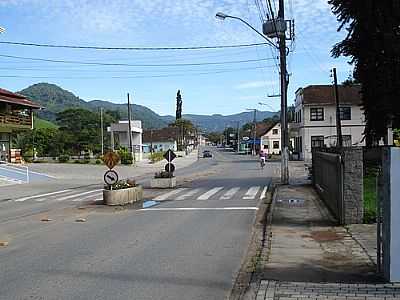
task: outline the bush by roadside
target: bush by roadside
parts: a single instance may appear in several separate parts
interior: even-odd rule
[[[153,164],[154,163],[160,161],[164,159],[163,155],[164,153],[160,151],[161,152],[155,152],[150,155],[149,158]]]

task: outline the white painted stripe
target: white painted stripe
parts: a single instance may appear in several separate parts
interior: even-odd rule
[[[198,197],[197,200],[206,200],[210,198],[212,196],[217,193],[224,188],[222,187],[216,187],[212,189]]]
[[[64,193],[72,190],[70,189],[66,189],[68,190],[63,190],[49,193],[43,194],[32,196],[21,198],[14,200],[14,201],[18,202],[22,202],[27,200],[39,198],[47,196],[49,196]]]
[[[235,187],[230,189],[219,199],[225,200],[230,199],[240,190],[240,187]]]
[[[62,201],[78,197],[85,195],[94,193],[103,190],[101,189],[96,189],[98,190],[94,190],[81,193],[75,194],[74,194],[60,198],[56,199],[56,201]]]
[[[91,198],[98,197],[101,195],[103,195],[103,193],[96,193],[98,194],[90,195],[86,196],[82,198],[71,200],[74,202],[83,201]]]
[[[2,169],[6,170],[10,172],[20,173],[21,174],[26,175],[27,172],[24,169],[8,165],[5,166],[7,167],[0,167],[0,169]],[[35,174],[51,178],[55,179],[58,177],[53,176],[38,172],[32,171],[28,169],[29,174]],[[26,168],[28,168],[27,166]]]
[[[259,209],[256,207],[228,207],[206,208],[198,207],[200,208],[192,207],[185,207],[181,208],[153,208],[141,209],[138,211],[214,211],[233,210],[231,211],[240,210],[248,210],[255,211]]]
[[[192,196],[199,192],[202,189],[198,188],[197,189],[193,189],[186,193],[176,198],[176,200],[183,200]]]
[[[257,194],[260,189],[260,186],[252,186],[254,187],[250,187],[249,190],[248,190],[243,198],[244,200],[248,200],[255,199],[255,198]]]
[[[33,171],[29,171],[30,175],[31,173],[34,174],[40,175],[42,176],[51,178],[56,179],[57,179],[57,177],[50,175],[38,172]]]
[[[153,200],[157,201],[161,201],[169,199],[170,197],[175,195],[185,190],[187,190],[187,188],[178,188],[178,189],[170,191],[170,192],[160,195],[153,199]]]
[[[265,186],[260,196],[260,200],[264,199],[266,196],[266,194],[268,190],[268,186]]]

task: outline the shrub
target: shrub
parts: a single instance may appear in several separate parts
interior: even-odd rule
[[[154,163],[160,161],[164,159],[163,154],[163,152],[153,152],[149,157],[149,158],[153,164]]]
[[[133,162],[133,158],[132,154],[125,149],[122,149],[118,151],[118,155],[119,154],[121,160],[121,164],[126,165],[131,165]]]
[[[95,162],[95,164],[102,164],[102,161],[99,159],[98,158]]]
[[[70,159],[71,158],[67,155],[61,155],[58,157],[58,161],[61,163],[65,163],[69,161]]]
[[[79,164],[80,162],[80,160],[75,160],[74,163]]]
[[[90,163],[90,159],[85,159],[80,163],[85,164],[89,164]]]

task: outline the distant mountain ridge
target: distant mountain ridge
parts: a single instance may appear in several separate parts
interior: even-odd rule
[[[54,84],[46,83],[39,83],[30,86],[18,92],[24,95],[46,108],[38,112],[38,116],[43,119],[54,122],[56,118],[57,113],[69,108],[82,108],[94,111],[99,110],[101,106],[106,110],[111,110],[118,111],[123,119],[127,119],[127,104],[119,104],[103,100],[97,100],[85,101],[72,93]],[[244,112],[236,114],[223,116],[219,114],[209,115],[185,114],[182,117],[191,121],[205,132],[217,131],[223,131],[226,126],[232,127],[236,127],[238,121],[240,126],[253,121],[253,112]],[[161,116],[145,106],[133,104],[133,114],[132,118],[141,120],[145,129],[154,128],[154,129],[164,127],[175,120],[175,116]],[[276,112],[262,111],[257,111],[257,121],[276,115]]]

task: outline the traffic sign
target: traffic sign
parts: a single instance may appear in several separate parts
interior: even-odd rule
[[[251,138],[248,137],[244,137],[242,139],[245,141],[247,141]]]
[[[117,165],[120,160],[120,158],[118,154],[114,152],[110,151],[105,154],[104,155],[102,159],[104,163],[108,166],[109,169],[111,169],[115,167],[115,165]]]
[[[176,154],[170,149],[164,154],[164,158],[169,162],[171,162],[176,158]]]
[[[169,173],[173,173],[175,171],[175,167],[174,164],[170,163],[169,163],[165,165],[165,171]]]
[[[119,179],[117,172],[113,170],[108,170],[104,175],[104,180],[107,185],[112,185],[118,182],[118,177]]]

